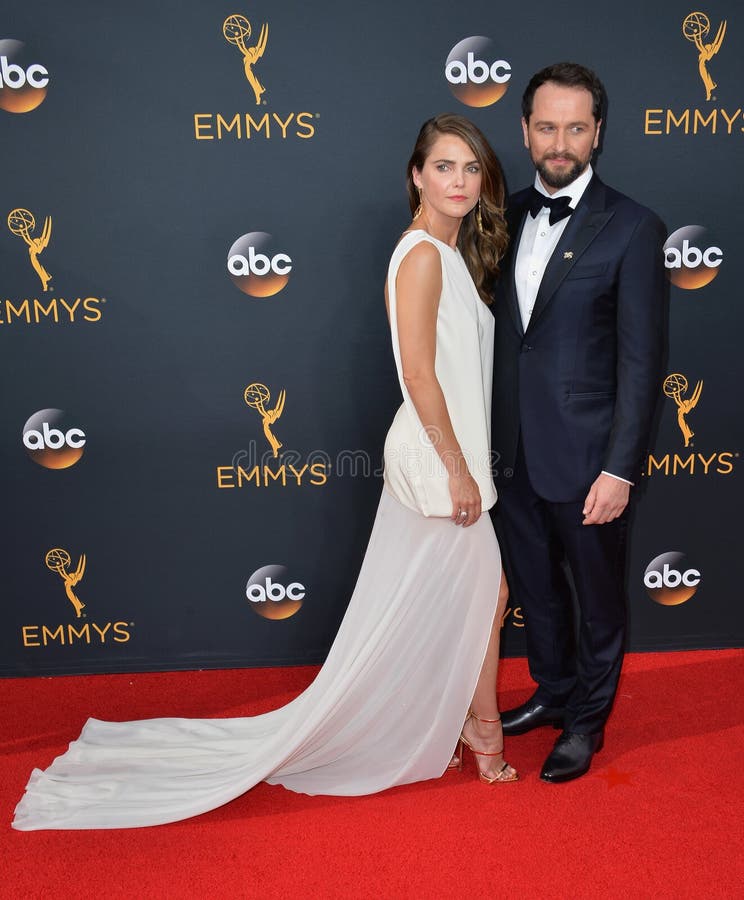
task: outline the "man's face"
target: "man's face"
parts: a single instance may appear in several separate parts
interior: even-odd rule
[[[529,122],[522,119],[524,141],[545,188],[551,193],[571,183],[585,170],[598,143],[601,123],[594,120],[592,94],[584,88],[567,87],[547,81],[536,90]]]

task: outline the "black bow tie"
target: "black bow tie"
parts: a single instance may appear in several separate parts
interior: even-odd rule
[[[531,192],[529,203],[529,210],[532,217],[536,218],[542,208],[546,207],[550,209],[549,222],[551,226],[562,219],[571,215],[573,211],[570,205],[571,198],[567,196],[563,196],[555,198],[544,195],[533,186]]]

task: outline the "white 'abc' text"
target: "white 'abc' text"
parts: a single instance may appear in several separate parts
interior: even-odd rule
[[[511,66],[506,60],[497,60],[489,66],[483,60],[475,59],[473,51],[469,51],[467,55],[467,63],[460,60],[453,60],[447,64],[445,71],[446,79],[452,84],[465,84],[469,83],[484,84],[489,78],[496,83],[501,84],[507,82],[511,76]]]
[[[30,429],[23,433],[23,443],[26,448],[33,451],[38,451],[46,449],[59,450],[65,445],[72,448],[79,448],[84,446],[86,442],[86,437],[83,431],[77,428],[72,428],[65,432],[51,427],[45,422],[42,426],[42,432],[35,429]]]
[[[0,88],[5,86],[15,89],[23,88],[27,83],[33,88],[40,89],[46,87],[49,82],[49,74],[46,68],[39,64],[33,64],[24,70],[21,66],[9,62],[7,56],[1,55],[0,60]]]
[[[299,601],[304,599],[305,595],[305,586],[299,583],[290,583],[286,588],[281,584],[272,582],[271,577],[266,577],[264,581],[264,585],[254,583],[247,586],[246,593],[247,598],[252,602],[263,602],[270,600],[277,602],[283,601],[285,598],[294,601]]]
[[[246,276],[251,275],[266,276],[270,271],[278,275],[285,275],[292,271],[292,260],[286,253],[279,253],[270,258],[265,254],[257,253],[253,247],[249,247],[247,259],[243,254],[235,254],[228,259],[228,269],[231,274],[237,276]]]

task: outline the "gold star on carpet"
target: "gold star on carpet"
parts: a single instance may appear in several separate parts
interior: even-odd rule
[[[631,773],[622,772],[611,766],[606,771],[598,773],[598,777],[602,778],[607,781],[608,789],[611,789],[622,784],[631,784]]]

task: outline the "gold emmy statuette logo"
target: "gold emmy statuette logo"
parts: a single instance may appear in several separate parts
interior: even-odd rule
[[[286,397],[285,390],[280,391],[276,406],[272,409],[267,410],[266,406],[270,399],[270,393],[267,387],[260,383],[252,383],[244,390],[244,400],[248,406],[257,410],[262,418],[263,428],[266,438],[272,449],[273,457],[277,457],[282,444],[272,432],[271,427],[281,416],[283,411]]]
[[[682,395],[687,393],[689,385],[686,377],[678,373],[673,373],[666,378],[663,384],[664,395],[674,400],[677,407],[677,421],[684,440],[684,446],[688,447],[694,434],[686,420],[686,415],[695,408],[700,398],[703,386],[703,381],[699,380],[690,398],[683,399]]]
[[[710,33],[711,27],[709,17],[703,12],[691,12],[682,22],[682,31],[685,38],[694,44],[698,52],[698,65],[699,73],[706,90],[706,101],[713,99],[712,92],[717,86],[707,70],[707,64],[719,52],[725,36],[727,24],[726,20],[721,21],[714,40],[708,43],[703,42]]]
[[[33,214],[28,210],[21,208],[15,208],[8,214],[7,224],[12,233],[22,238],[27,245],[31,264],[41,281],[43,291],[48,291],[52,276],[45,269],[39,260],[39,255],[45,250],[49,243],[52,224],[51,217],[47,216],[40,237],[36,238],[31,238],[31,232],[35,230],[36,224]]]
[[[85,604],[74,594],[73,587],[81,581],[85,572],[86,562],[85,554],[81,555],[76,569],[73,573],[68,571],[71,561],[71,556],[65,549],[55,548],[48,551],[45,558],[46,565],[52,572],[57,572],[64,582],[65,593],[75,610],[77,619],[81,617]]]
[[[253,66],[264,55],[268,37],[268,24],[264,23],[261,28],[258,40],[254,46],[246,47],[246,40],[250,39],[252,31],[250,23],[243,15],[234,14],[227,17],[223,24],[223,34],[227,42],[236,45],[243,57],[245,76],[254,92],[256,105],[261,104],[261,97],[265,91],[253,70]]]

